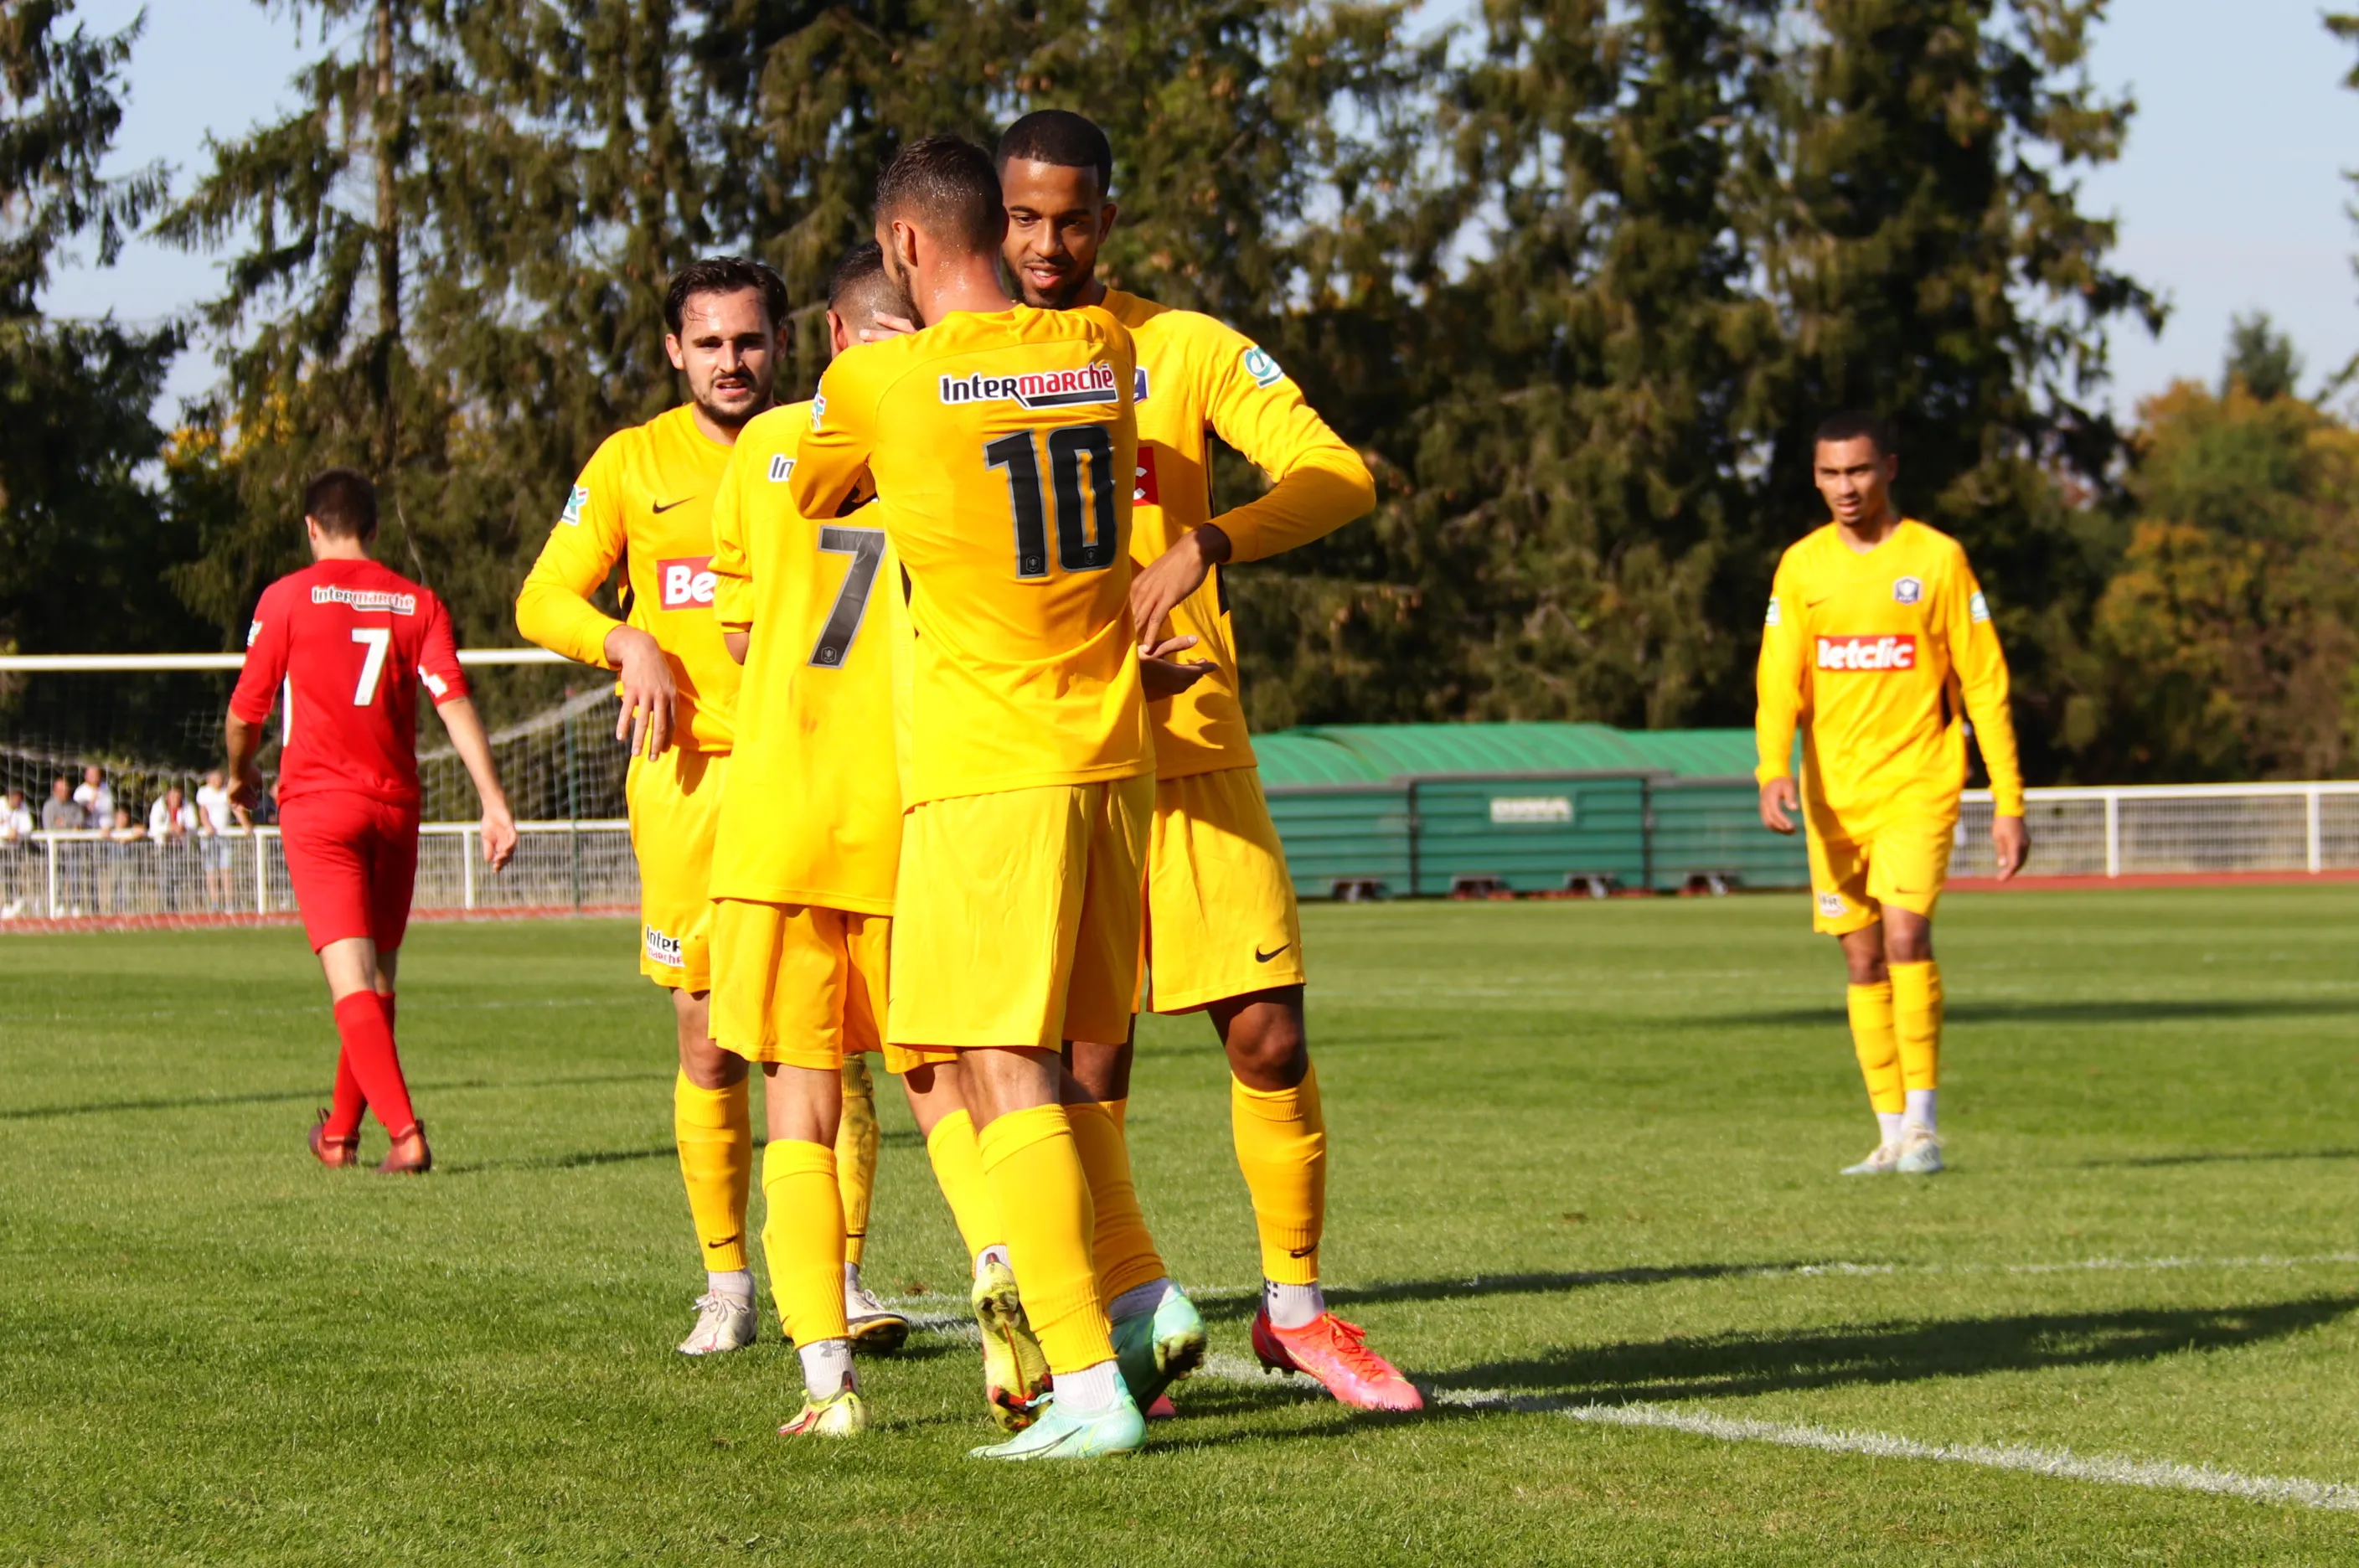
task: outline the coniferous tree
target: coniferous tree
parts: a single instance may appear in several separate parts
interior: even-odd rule
[[[114,263],[125,239],[161,201],[163,172],[152,167],[115,180],[99,172],[122,122],[125,68],[139,26],[95,38],[74,16],[71,0],[15,0],[0,7],[0,644],[35,651],[174,648],[195,632],[163,578],[185,547],[138,474],[164,441],[149,413],[183,338],[177,325],[140,332],[113,321],[65,321],[44,318],[40,292],[77,242],[90,243],[101,266]]]

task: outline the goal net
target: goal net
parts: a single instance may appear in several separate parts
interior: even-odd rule
[[[272,800],[249,814],[228,810],[220,789],[223,723],[239,655],[0,657],[0,922],[154,925],[290,918],[294,909]],[[481,865],[474,788],[429,702],[419,704],[422,831],[415,909],[420,915],[600,911],[636,907],[637,893],[622,789],[628,757],[613,735],[616,705],[610,676],[530,648],[462,651],[521,838],[516,861],[495,877]],[[275,713],[257,763],[275,786],[279,752]]]

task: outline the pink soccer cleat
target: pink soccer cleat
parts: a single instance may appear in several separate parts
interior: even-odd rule
[[[1257,1314],[1252,1328],[1252,1345],[1261,1364],[1269,1370],[1302,1372],[1322,1384],[1340,1402],[1363,1409],[1408,1411],[1423,1409],[1423,1398],[1397,1368],[1364,1345],[1364,1331],[1329,1312],[1299,1328],[1279,1328],[1272,1323],[1266,1310]]]
[[[1176,1419],[1178,1412],[1168,1393],[1159,1394],[1143,1414],[1148,1421],[1157,1421]]]

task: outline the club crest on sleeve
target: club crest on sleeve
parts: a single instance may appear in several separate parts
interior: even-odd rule
[[[815,394],[810,406],[810,419],[812,428],[815,431],[821,429],[827,408],[827,401],[822,392]]]
[[[1768,601],[1765,622],[1766,626],[1774,627],[1781,625],[1781,612],[1778,599],[1774,595]]]
[[[786,482],[789,477],[795,465],[795,460],[786,457],[783,453],[772,455],[767,474],[768,481],[775,484]]]
[[[1273,358],[1258,346],[1248,345],[1243,355],[1243,367],[1259,387],[1266,389],[1284,378],[1285,373]]]
[[[1149,377],[1147,368],[1138,365],[1135,370],[1134,391],[1134,405],[1143,403],[1149,398]]]
[[[246,641],[249,648],[257,640],[263,627],[263,622],[258,618],[252,621]]]
[[[1913,575],[1905,575],[1897,579],[1893,585],[1893,598],[1896,603],[1904,605],[1914,605],[1922,599],[1923,586],[1921,579]]]
[[[588,487],[577,485],[571,488],[568,500],[560,514],[560,522],[571,526],[578,526],[590,499]]]
[[[1990,620],[1990,613],[1984,593],[1978,590],[1970,596],[1970,617],[1973,623],[1984,623]]]
[[[439,700],[446,695],[448,688],[447,682],[432,672],[419,666],[419,672],[421,681],[427,687],[433,697]]]

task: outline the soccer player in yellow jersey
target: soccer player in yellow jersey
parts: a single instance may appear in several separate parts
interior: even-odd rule
[[[803,515],[828,517],[872,474],[879,519],[906,572],[914,642],[908,691],[911,757],[892,942],[888,1041],[916,1047],[953,1046],[1027,1310],[1056,1380],[1049,1409],[1030,1429],[979,1457],[1087,1457],[1137,1448],[1145,1425],[1117,1365],[1092,1262],[1092,1194],[1064,1104],[1063,1041],[1120,1035],[1137,984],[1142,859],[1154,791],[1144,676],[1128,611],[1135,361],[1127,330],[1103,310],[1037,311],[1008,299],[997,272],[1005,214],[990,156],[957,137],[933,136],[905,147],[879,180],[875,229],[886,269],[921,330],[842,356],[827,371],[788,485]]]
[[[1022,1318],[998,1214],[959,1086],[954,1051],[919,1051],[884,1043],[889,937],[902,827],[894,675],[908,664],[897,564],[862,494],[830,518],[806,519],[788,494],[811,405],[803,402],[759,414],[741,433],[713,509],[716,612],[729,651],[745,666],[735,713],[736,748],[723,795],[713,857],[712,1028],[721,1047],[764,1066],[769,1138],[764,1157],[765,1248],[782,1320],[804,1364],[808,1400],[787,1434],[851,1435],[866,1426],[850,1356],[863,1290],[847,1258],[848,1201],[839,1207],[841,1068],[875,1051],[903,1081],[942,1189],[973,1258],[993,1410],[1012,1432],[1026,1426],[1047,1369]],[[828,319],[836,353],[851,344],[849,325],[893,299],[873,243],[847,256],[831,283]]]
[[[712,1043],[708,1018],[711,858],[718,804],[734,740],[730,720],[740,676],[713,616],[712,504],[741,428],[769,406],[787,299],[782,280],[760,263],[732,257],[694,262],[671,278],[665,300],[667,354],[688,385],[689,402],[603,442],[579,479],[517,598],[517,626],[526,637],[569,658],[617,670],[622,704],[616,735],[632,746],[625,792],[642,887],[642,972],[672,994],[679,1063],[674,1094],[676,1138],[708,1282],[683,1354],[710,1354],[751,1345],[755,1332],[754,1290],[744,1231],[753,1149],[745,1062]],[[625,571],[619,622],[592,601],[619,563]]]
[[[1959,543],[1923,523],[1896,517],[1889,494],[1898,463],[1886,426],[1868,414],[1843,413],[1829,419],[1816,433],[1813,473],[1832,520],[1787,550],[1777,571],[1758,665],[1756,732],[1762,822],[1777,833],[1793,833],[1799,796],[1789,764],[1798,723],[1801,724],[1804,777],[1798,805],[1807,831],[1817,930],[1840,940],[1849,973],[1849,1010],[1855,1049],[1882,1133],[1877,1148],[1845,1174],[1932,1173],[1943,1169],[1936,1108],[1943,1001],[1930,924],[1947,874],[1965,772],[1967,723],[1984,760],[1996,806],[1992,835],[1999,879],[2014,877],[2027,854],[2023,789],[2008,700],[2008,672],[1986,603]]]
[[[1372,509],[1375,485],[1364,461],[1321,420],[1271,356],[1223,322],[1108,289],[1093,273],[1097,251],[1117,217],[1109,192],[1113,153],[1101,129],[1081,115],[1053,109],[1024,116],[1001,137],[996,157],[1009,220],[1004,258],[1028,303],[1051,309],[1100,308],[1130,328],[1137,360],[1132,614],[1142,637],[1162,626],[1194,639],[1213,668],[1188,691],[1152,704],[1158,784],[1147,859],[1147,1005],[1159,1013],[1207,1012],[1230,1060],[1234,1143],[1255,1206],[1265,1281],[1252,1343],[1266,1367],[1308,1372],[1347,1404],[1413,1410],[1423,1402],[1414,1387],[1327,1307],[1318,1283],[1326,1179],[1326,1131],[1303,1021],[1304,962],[1295,895],[1246,731],[1222,563],[1261,560],[1324,536]],[[1117,1340],[1136,1312],[1150,1311],[1170,1287],[1144,1232],[1109,1236],[1102,1218],[1097,1245],[1113,1298]],[[1075,1040],[1072,1071],[1120,1125],[1128,1093],[1129,1019],[1122,1031]],[[1274,481],[1258,499],[1212,518],[1209,433],[1215,432]]]

